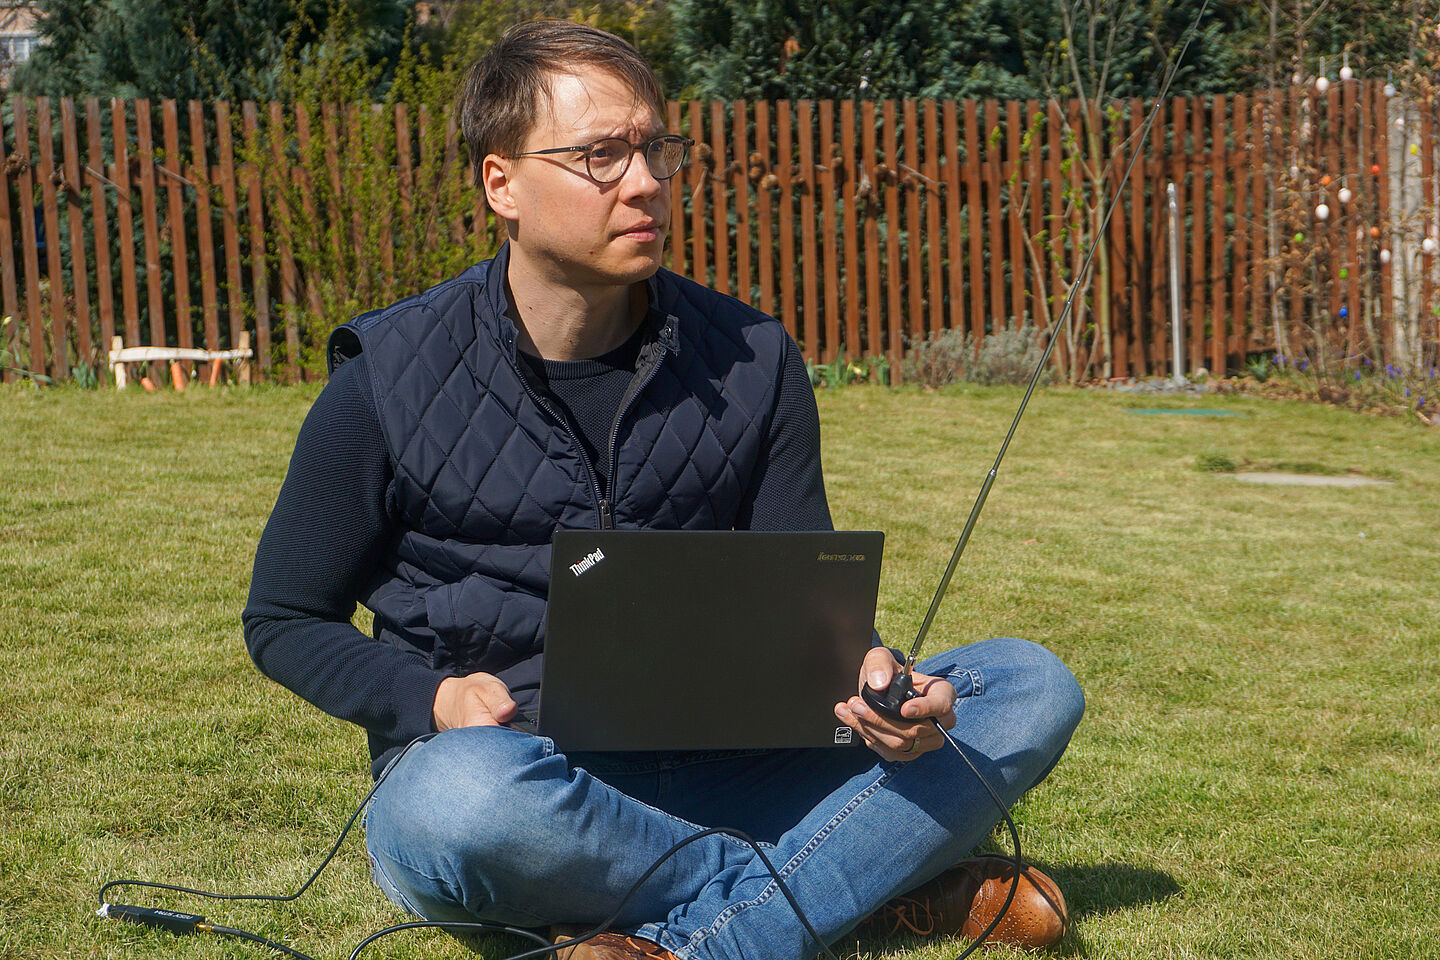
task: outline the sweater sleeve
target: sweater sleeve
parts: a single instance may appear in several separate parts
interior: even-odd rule
[[[350,622],[359,600],[396,533],[385,505],[392,470],[371,396],[363,355],[339,367],[312,407],[302,425],[282,488],[257,548],[248,601],[242,617],[246,646],[260,671],[329,714],[355,723],[388,740],[408,740],[433,731],[432,711],[435,693],[445,676],[412,655],[366,636]]]
[[[819,420],[814,391],[797,345],[787,336],[784,363],[775,409],[764,453],[738,517],[736,528],[772,531],[809,531],[834,529],[825,492],[821,463]]]

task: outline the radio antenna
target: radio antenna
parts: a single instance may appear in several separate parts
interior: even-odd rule
[[[1204,0],[1176,56],[1169,64],[1159,92],[1137,138],[1130,160],[1100,223],[1097,233],[1071,286],[1059,317],[1050,330],[1044,351],[1031,376],[1021,401],[992,465],[985,478],[922,623],[903,664],[887,691],[876,692],[865,686],[862,692],[867,703],[884,713],[900,717],[899,706],[916,695],[910,678],[916,659],[946,593],[997,475],[1002,461],[1052,353],[1060,332],[1070,317],[1077,294],[1084,286],[1100,244],[1104,241],[1112,215],[1123,198],[1123,192],[1181,63],[1210,2]]]

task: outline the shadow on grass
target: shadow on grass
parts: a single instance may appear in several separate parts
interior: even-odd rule
[[[1169,874],[1150,868],[1118,862],[1096,864],[1048,865],[1041,868],[1057,882],[1065,897],[1073,921],[1095,914],[1103,914],[1167,899],[1181,893],[1181,887]]]
[[[1098,864],[1046,865],[1041,868],[1054,879],[1066,896],[1071,925],[1065,937],[1053,952],[1057,956],[1083,957],[1088,954],[1084,922],[1087,917],[1106,914],[1162,901],[1178,895],[1182,889],[1175,879],[1163,871],[1120,862],[1107,862]]]
[[[1071,924],[1063,940],[1043,955],[1061,957],[1082,957],[1088,955],[1088,945],[1084,933],[1084,921],[1087,917],[1106,914],[1162,901],[1178,895],[1182,889],[1173,877],[1159,870],[1118,862],[1064,865],[1035,862],[1037,867],[1056,882],[1065,896]],[[852,934],[842,955],[837,948],[837,955],[854,960],[878,960],[892,956],[895,949],[914,950],[934,942],[933,938],[905,934],[891,937],[857,940]],[[961,948],[969,944],[962,936],[953,941]]]

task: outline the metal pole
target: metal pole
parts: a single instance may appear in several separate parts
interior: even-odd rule
[[[1172,376],[1176,382],[1185,379],[1183,330],[1181,312],[1181,265],[1179,249],[1179,218],[1176,186],[1172,181],[1168,186],[1170,285],[1172,340]]]

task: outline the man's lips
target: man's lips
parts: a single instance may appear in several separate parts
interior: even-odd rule
[[[631,227],[621,232],[619,236],[641,236],[646,237],[657,236],[664,232],[665,226],[659,222],[649,221]]]

